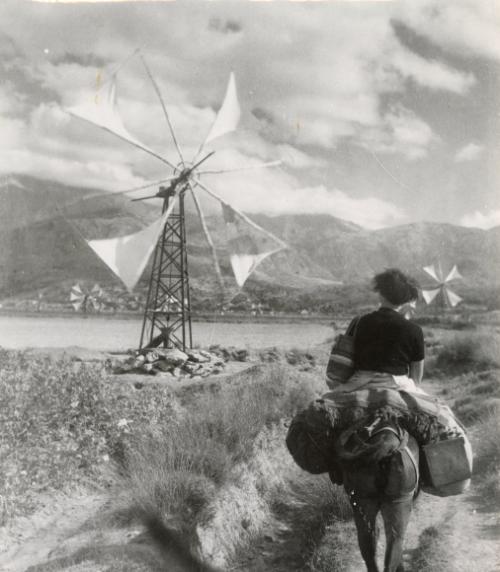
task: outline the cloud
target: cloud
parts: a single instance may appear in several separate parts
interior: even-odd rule
[[[166,176],[164,165],[91,126],[60,115],[54,104],[70,105],[83,97],[95,97],[97,88],[136,47],[147,44],[144,53],[163,94],[182,149],[187,158],[195,154],[221,103],[231,68],[235,71],[243,117],[240,132],[216,142],[214,164],[234,166],[281,159],[285,165],[271,173],[232,176],[221,190],[252,209],[258,204],[261,211],[311,208],[311,195],[333,214],[340,208],[346,217],[372,226],[404,221],[405,214],[389,202],[371,203],[374,197],[349,201],[348,188],[355,194],[373,183],[373,160],[364,165],[365,149],[380,156],[392,154],[390,164],[409,187],[397,186],[409,208],[416,203],[409,191],[421,179],[430,180],[448,150],[459,148],[456,161],[468,159],[475,151],[459,151],[466,131],[482,141],[482,132],[458,129],[457,109],[466,114],[476,103],[470,95],[487,87],[478,67],[449,56],[449,49],[466,56],[494,54],[496,48],[487,48],[482,31],[495,46],[490,32],[497,18],[489,15],[484,2],[459,1],[447,4],[424,0],[417,3],[265,3],[202,3],[140,4],[59,7],[22,4],[14,10],[0,6],[0,24],[14,39],[0,37],[0,53],[5,54],[0,69],[10,83],[0,87],[0,111],[5,129],[0,135],[0,144],[12,154],[11,166],[38,177],[39,172],[65,182],[96,186],[101,175],[104,188],[122,188],[123,183]],[[117,75],[120,112],[130,132],[177,163],[176,154],[155,93],[138,58],[130,58]],[[392,23],[395,19],[432,43],[423,58],[398,36]],[[376,195],[393,198],[390,180],[382,173]],[[342,190],[330,190],[328,180],[340,172]],[[45,25],[39,26],[42,11]]]
[[[476,228],[487,229],[500,225],[500,210],[490,210],[488,213],[484,214],[479,211],[475,211],[473,214],[464,215],[460,221],[460,224],[467,227],[472,227]]]
[[[90,53],[82,53],[80,54],[76,53],[66,52],[61,55],[56,56],[52,62],[54,65],[69,64],[77,64],[83,67],[91,67],[102,68],[111,62],[103,58],[99,57],[94,54]]]
[[[242,30],[242,25],[238,21],[229,19],[230,20],[226,20],[219,18],[213,18],[209,20],[209,29],[210,29],[223,34],[236,34]]]
[[[228,173],[209,180],[207,184],[232,205],[247,213],[286,214],[327,214],[357,223],[367,228],[378,228],[404,223],[407,219],[405,212],[394,204],[372,196],[355,198],[338,189],[331,190],[323,185],[311,187],[302,187],[290,173],[281,169],[262,169],[264,170],[248,171],[243,175],[236,173]]]
[[[365,132],[362,136],[362,146],[374,151],[382,153],[400,154],[411,160],[421,159],[427,156],[431,144],[438,141],[438,137],[434,134],[431,127],[425,122],[419,118],[410,110],[400,105],[391,107],[384,116],[383,126]]]
[[[469,143],[458,150],[455,155],[455,162],[464,162],[473,161],[479,158],[485,148],[481,145],[474,143]]]
[[[10,115],[14,113],[18,113],[22,111],[22,106],[20,101],[15,97],[15,93],[11,86],[8,83],[0,86],[0,113],[4,116]]]
[[[473,55],[482,56],[499,60],[500,54],[499,30],[500,26],[500,13],[496,1],[484,0],[464,0],[449,2],[437,2],[433,0],[421,0],[417,2],[408,2],[401,4],[398,17],[404,23],[437,45],[467,57]]]
[[[405,49],[401,49],[394,54],[391,63],[398,72],[404,76],[411,78],[420,85],[430,89],[447,91],[459,94],[465,94],[475,85],[476,81],[474,77],[471,73],[463,73],[437,61],[427,60]]]
[[[42,179],[53,180],[72,186],[79,186],[112,191],[129,188],[145,184],[147,182],[141,177],[136,177],[129,166],[121,164],[114,164],[104,160],[98,161],[90,161],[83,163],[79,161],[58,157],[52,154],[45,155],[24,150],[8,150],[2,153],[3,160],[0,166],[0,174],[7,174],[13,173],[34,175]]]
[[[70,185],[108,190],[116,190],[145,184],[145,177],[133,173],[134,153],[127,154],[128,161],[124,160],[123,148],[118,147],[105,134],[96,139],[95,133],[89,134],[79,122],[73,120],[57,106],[43,104],[33,109],[26,119],[3,117],[0,135],[0,149],[2,157],[0,168],[1,174],[19,173],[56,181]]]

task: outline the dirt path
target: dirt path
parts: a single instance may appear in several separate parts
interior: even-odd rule
[[[29,517],[16,519],[9,525],[0,529],[0,569],[4,572],[22,572],[31,566],[39,564],[47,559],[51,553],[65,540],[80,528],[87,520],[91,518],[104,503],[106,499],[103,495],[83,491],[79,491],[71,495],[59,494],[47,495],[39,499],[41,508]]]
[[[409,527],[405,545],[406,559],[410,561],[415,550],[419,550],[419,538],[422,532],[430,527],[434,527],[440,534],[439,570],[446,572],[496,572],[500,570],[500,519],[498,515],[498,507],[489,505],[488,500],[480,497],[473,485],[471,490],[461,496],[444,498],[435,497],[425,494],[419,499]]]

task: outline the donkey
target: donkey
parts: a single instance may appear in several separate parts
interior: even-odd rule
[[[376,546],[377,542],[376,517],[381,512],[384,524],[386,539],[386,548],[384,566],[384,572],[402,572],[404,568],[402,562],[404,537],[418,490],[419,480],[419,449],[417,441],[394,421],[384,421],[379,417],[375,417],[368,426],[356,427],[341,433],[335,444],[336,459],[339,465],[337,471],[329,474],[333,481],[338,483],[340,475],[352,506],[361,554],[365,562],[368,572],[380,572],[376,560]]]

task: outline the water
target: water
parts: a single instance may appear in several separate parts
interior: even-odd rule
[[[98,349],[108,351],[118,351],[138,347],[142,320],[134,319],[65,317],[24,317],[0,316],[0,346],[11,349],[34,347],[64,347],[77,346],[90,349]],[[193,344],[206,347],[212,344],[253,348],[276,346],[283,348],[297,347],[306,349],[324,341],[334,333],[329,325],[306,322],[294,323],[217,323],[200,322],[193,324]]]

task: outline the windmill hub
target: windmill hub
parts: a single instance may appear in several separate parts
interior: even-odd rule
[[[178,177],[187,177],[192,169],[193,165],[193,163],[188,161],[180,161],[176,166],[173,174]]]

